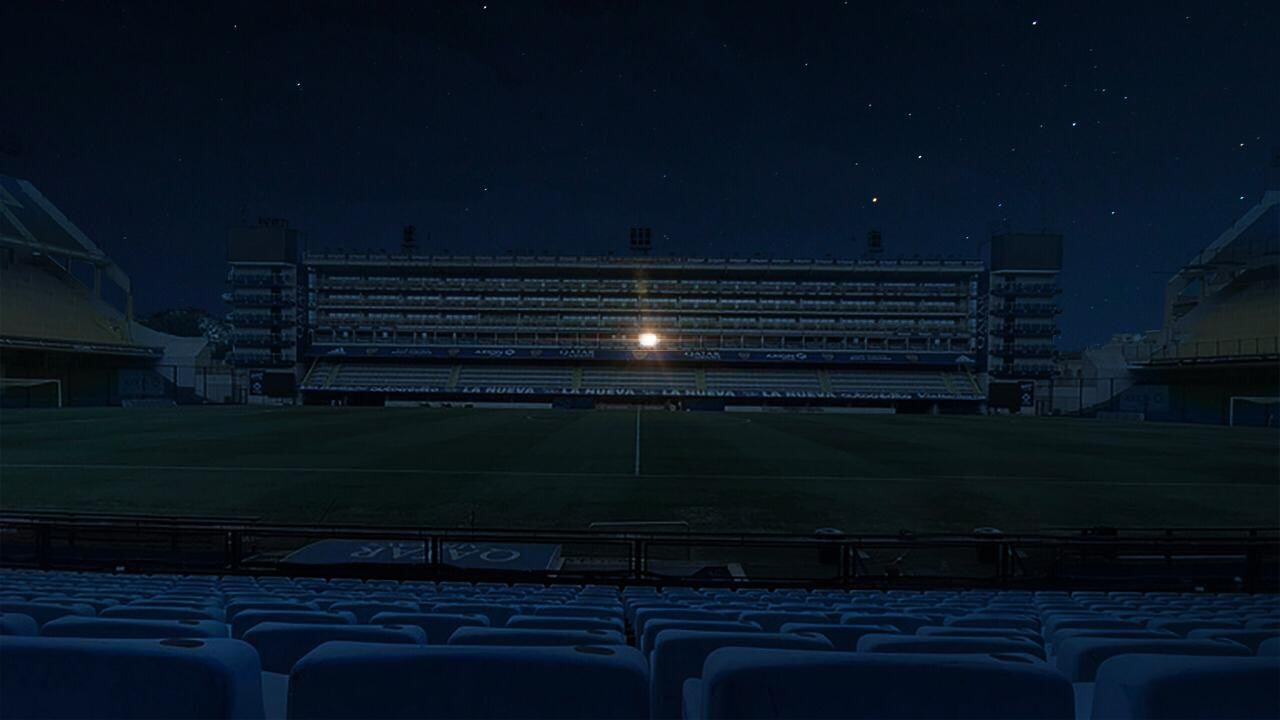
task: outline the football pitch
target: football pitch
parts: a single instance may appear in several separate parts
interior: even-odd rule
[[[255,518],[267,522],[394,524],[457,527],[582,529],[594,521],[686,521],[694,531],[809,531],[834,526],[850,533],[965,532],[984,525],[1019,533],[1055,527],[1235,527],[1280,525],[1280,434],[1273,430],[1064,419],[756,413],[345,408],[224,407],[4,411],[0,416],[0,510],[57,510]]]

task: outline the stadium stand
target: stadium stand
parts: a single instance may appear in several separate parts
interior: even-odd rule
[[[307,281],[304,337],[299,340],[299,356],[311,358],[301,386],[304,401],[319,404],[382,404],[388,401],[552,402],[569,396],[578,407],[623,398],[629,403],[696,397],[707,410],[717,404],[868,405],[912,411],[976,409],[986,395],[975,379],[985,362],[984,267],[980,261],[868,261],[740,260],[718,258],[386,256],[306,253],[295,268]],[[237,336],[259,339],[262,309],[241,308],[248,315]],[[246,265],[233,263],[232,276],[242,285],[254,276]]]
[[[1280,671],[1280,596],[1238,593],[999,591],[633,587],[230,576],[115,574],[3,569],[0,583],[0,717],[393,717],[687,717],[1045,718],[1276,717],[1275,678]],[[201,619],[120,619],[155,611],[193,610]]]
[[[1162,329],[1137,336],[1118,336],[1102,347],[1086,349],[1077,370],[1078,383],[1060,382],[1055,405],[1087,416],[1105,412],[1129,413],[1150,420],[1269,427],[1280,427],[1280,170],[1275,170],[1268,190],[1243,215],[1166,281]],[[1280,159],[1274,159],[1272,168],[1280,168]],[[1098,388],[1086,394],[1084,388]]]
[[[132,391],[134,383],[162,358],[163,350],[134,338],[131,284],[126,274],[30,183],[0,174],[0,407],[117,404]]]

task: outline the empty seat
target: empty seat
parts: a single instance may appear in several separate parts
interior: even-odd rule
[[[252,600],[241,600],[229,602],[225,607],[225,616],[228,621],[232,621],[239,613],[249,610],[277,610],[300,611],[312,611],[320,609],[315,603],[274,599],[256,598]]]
[[[1196,629],[1190,631],[1187,635],[1188,639],[1228,639],[1239,643],[1256,652],[1262,643],[1272,638],[1280,637],[1280,630],[1249,630]]]
[[[590,630],[595,629],[624,631],[624,626],[620,618],[606,620],[597,618],[567,617],[540,616],[528,615],[517,615],[507,619],[506,627],[532,629]]]
[[[504,626],[509,618],[522,613],[519,606],[505,604],[473,603],[442,603],[431,606],[431,612],[440,613],[466,615],[483,615],[488,618],[491,626],[498,627]]]
[[[413,625],[424,630],[429,644],[446,644],[453,633],[460,627],[482,626],[486,627],[490,624],[484,615],[466,615],[435,613],[417,613],[383,612],[371,617],[372,624],[385,625]]]
[[[950,627],[1009,629],[1022,629],[1034,631],[1040,631],[1040,622],[1036,617],[1025,615],[972,614],[947,617],[943,624]]]
[[[777,648],[816,651],[832,650],[832,644],[824,637],[778,633],[746,632],[723,632],[670,629],[658,634],[649,658],[650,684],[649,689],[650,715],[654,718],[680,718],[682,687],[687,680],[700,677],[704,662],[711,653],[722,648],[735,647]]]
[[[355,617],[357,623],[366,624],[370,622],[373,616],[381,612],[415,612],[419,611],[418,603],[402,602],[341,601],[332,604],[326,609],[330,612],[351,612]]]
[[[60,617],[68,615],[95,616],[95,611],[91,606],[82,604],[57,604],[6,600],[0,602],[0,612],[7,614],[12,613],[23,615],[31,618],[38,626]]]
[[[298,661],[290,676],[289,718],[339,719],[362,718],[631,718],[647,716],[647,674],[643,658],[637,650],[625,646],[526,647],[442,646],[383,646],[360,643],[337,642],[324,644]]]
[[[249,629],[244,635],[243,640],[253,646],[259,654],[263,671],[288,674],[299,659],[315,648],[326,642],[339,640],[356,642],[402,644],[426,644],[426,632],[415,626],[396,626],[341,624],[296,624],[281,622],[263,622]]]
[[[62,718],[83,717],[106,718],[262,718],[263,704],[258,654],[248,644],[230,639],[192,639],[138,640],[23,637],[0,637],[0,716],[18,718]]]
[[[1029,640],[1038,644],[1042,644],[1042,638],[1036,633],[1031,631],[1013,628],[984,628],[941,626],[925,626],[917,629],[916,635],[926,636],[979,638],[984,637],[1022,639]]]
[[[757,624],[766,632],[777,632],[783,624],[796,622],[811,623],[832,622],[826,613],[818,612],[770,611],[747,611],[739,614],[738,619],[743,622],[749,622]]]
[[[843,613],[840,617],[841,624],[849,624],[864,625],[873,624],[894,626],[902,632],[910,634],[915,632],[920,627],[937,624],[928,616],[885,613],[874,614],[868,613]]]
[[[219,609],[210,607],[150,606],[116,605],[105,609],[99,614],[103,617],[162,620],[215,620],[220,622],[226,620],[223,612]]]
[[[1242,656],[1251,654],[1243,645],[1227,640],[1141,639],[1073,637],[1055,646],[1056,666],[1074,683],[1086,683],[1094,681],[1098,667],[1109,658],[1121,655],[1146,654]]]
[[[1082,637],[1133,639],[1179,639],[1178,635],[1167,631],[1143,629],[1105,629],[1101,630],[1081,628],[1058,631],[1054,637],[1056,642],[1061,643],[1071,638]]]
[[[1026,653],[1044,660],[1045,654],[1043,647],[1027,639],[1019,639],[992,637],[923,636],[868,634],[860,639],[857,646],[857,652],[886,653],[990,654],[997,653]]]
[[[635,612],[633,623],[635,631],[638,636],[643,635],[645,625],[650,621],[659,619],[674,620],[729,621],[737,621],[737,613],[729,612],[715,612],[683,608],[641,608]]]
[[[487,645],[532,646],[589,645],[626,645],[626,639],[618,630],[563,630],[475,627],[463,627],[454,631],[446,644],[453,645]]]
[[[0,635],[33,636],[38,633],[39,626],[31,616],[10,612],[0,613]]]
[[[1099,667],[1093,696],[1092,717],[1098,720],[1150,720],[1202,718],[1206,720],[1221,718],[1241,720],[1272,720],[1280,716],[1280,658],[1193,657],[1189,656],[1134,654],[1108,659]]]
[[[352,613],[342,612],[326,612],[311,610],[245,610],[237,615],[231,622],[232,637],[241,637],[250,629],[261,622],[280,622],[298,624],[353,624],[357,621]]]
[[[553,617],[578,617],[604,619],[622,618],[623,614],[622,608],[587,606],[551,605],[538,605],[533,608],[533,615]]]
[[[56,637],[157,639],[172,638],[228,638],[229,634],[227,625],[213,620],[147,620],[143,619],[64,616],[45,624],[40,631],[41,636]]]
[[[1046,664],[1025,656],[944,655],[816,652],[737,648],[718,650],[707,657],[701,681],[688,681],[683,692],[685,718],[863,718],[915,720],[919,718],[982,718],[992,720],[1069,719],[1073,717],[1073,692],[1069,681]]]
[[[857,644],[861,637],[871,634],[891,634],[898,631],[895,627],[887,625],[837,625],[826,623],[786,623],[779,629],[784,633],[816,634],[826,638],[836,650],[853,652],[857,649]]]
[[[1147,624],[1150,629],[1165,630],[1184,636],[1192,630],[1203,629],[1244,629],[1243,622],[1228,620],[1202,619],[1173,618],[1169,619],[1153,620]]]
[[[655,640],[659,633],[668,630],[676,629],[695,630],[714,632],[758,632],[762,629],[757,623],[722,620],[692,620],[670,619],[655,619],[646,623],[643,633],[637,635],[637,643],[640,650],[646,653],[652,649]]]

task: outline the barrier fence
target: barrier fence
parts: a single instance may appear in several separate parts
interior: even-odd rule
[[[1268,378],[1263,370],[1251,375],[1242,370],[1225,377],[1205,379],[1181,377],[1171,380],[1133,375],[1111,377],[1051,378],[1038,381],[1035,398],[1035,415],[1077,415],[1162,421],[1266,427],[1280,427],[1280,404],[1259,401],[1264,397],[1279,396],[1273,378]],[[1239,398],[1255,401],[1241,404]],[[1233,414],[1233,398],[1238,400]]]
[[[978,586],[1049,589],[1150,589],[1272,591],[1280,589],[1280,528],[1132,529],[1062,529],[1038,534],[910,535],[789,535],[758,533],[637,532],[284,525],[218,519],[46,513],[0,514],[0,564],[17,567],[118,572],[160,572],[422,579],[474,579],[539,582],[713,586],[890,587]]]

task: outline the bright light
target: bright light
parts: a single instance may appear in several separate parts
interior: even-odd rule
[[[652,348],[657,346],[659,342],[659,339],[657,335],[653,333],[646,332],[639,335],[638,340],[640,346],[646,348]]]

